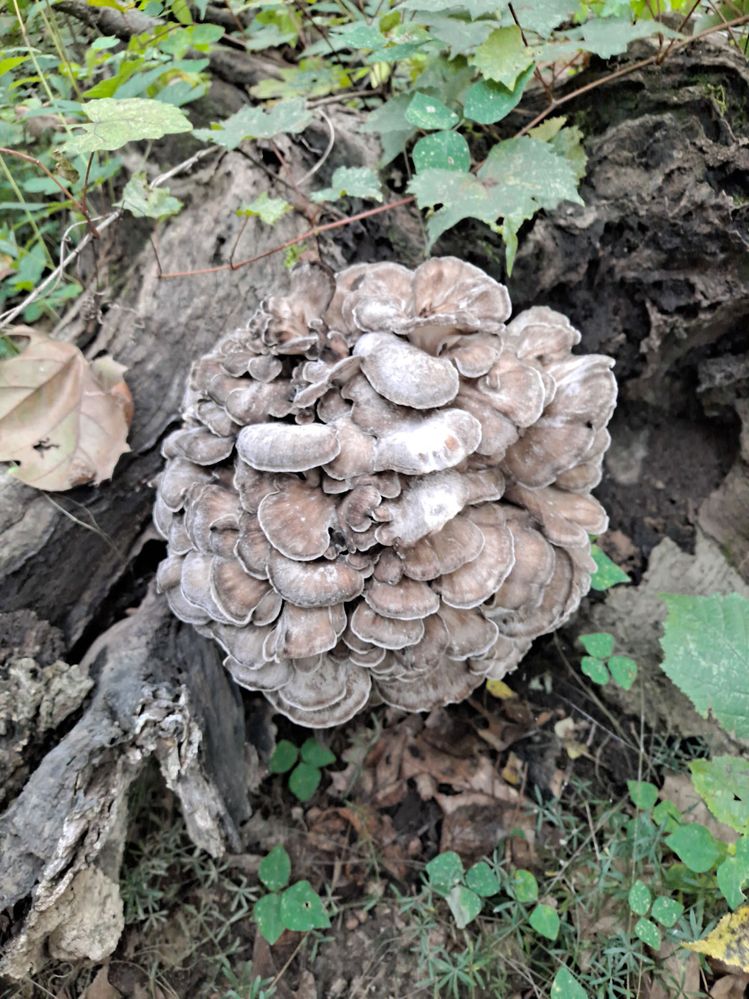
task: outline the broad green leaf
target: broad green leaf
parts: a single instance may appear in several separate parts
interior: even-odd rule
[[[262,192],[257,198],[236,210],[236,214],[241,217],[258,217],[264,224],[274,225],[287,213],[292,209],[291,204],[283,199],[268,196],[267,192]]]
[[[732,909],[738,908],[745,899],[742,889],[749,883],[749,836],[744,836],[735,844],[735,854],[726,858],[717,868],[716,877],[719,889]]]
[[[581,660],[581,671],[595,683],[600,685],[604,685],[609,682],[610,676],[606,664],[600,659],[590,656],[584,656]]]
[[[681,917],[684,911],[684,907],[678,900],[670,898],[666,896],[659,896],[653,903],[651,912],[652,918],[665,928],[672,928],[678,921]]]
[[[61,147],[68,153],[86,155],[97,151],[118,149],[131,141],[160,138],[168,134],[192,131],[192,125],[183,112],[173,105],[157,100],[138,98],[120,99],[107,98],[85,102],[80,106],[91,123],[70,126],[80,130]]]
[[[278,742],[270,759],[269,764],[269,772],[276,774],[288,772],[298,760],[298,750],[296,746],[288,740],[283,739]]]
[[[458,123],[459,119],[458,115],[438,99],[417,91],[413,96],[405,112],[406,121],[417,128],[428,131],[448,129]]]
[[[277,891],[285,887],[289,881],[291,870],[291,863],[288,853],[282,845],[276,845],[260,863],[258,870],[259,880],[271,891]]]
[[[438,855],[425,865],[425,870],[428,881],[431,887],[440,894],[446,895],[453,886],[460,882],[463,877],[464,870],[462,861],[459,855],[452,850]]]
[[[0,77],[17,66],[22,64],[30,56],[15,56],[13,57],[8,57],[0,60]]]
[[[454,886],[445,897],[458,929],[463,929],[480,914],[482,906],[482,899],[476,892],[460,884]]]
[[[731,756],[720,756],[712,759],[701,759],[693,761],[689,764],[694,787],[703,798],[713,814],[717,819],[740,833],[749,834],[749,759]]]
[[[653,784],[649,782],[636,780],[628,780],[627,785],[630,797],[636,807],[643,810],[647,810],[651,808],[655,805],[658,798],[658,788]]]
[[[530,870],[522,869],[516,869],[512,874],[510,884],[510,890],[518,902],[525,903],[534,902],[538,899],[539,891],[537,880]]]
[[[579,0],[514,0],[513,9],[519,23],[525,31],[532,31],[544,37],[548,37],[554,29],[574,16],[580,7]],[[513,23],[509,11],[503,19],[508,23]]]
[[[653,810],[653,820],[664,828],[666,832],[671,832],[683,824],[683,817],[681,812],[673,802],[666,800],[658,803]]]
[[[432,12],[457,11],[465,10],[473,20],[488,15],[497,16],[508,7],[509,0],[405,0],[400,5],[400,9]]]
[[[587,155],[582,143],[583,135],[580,129],[576,126],[570,126],[559,131],[549,139],[550,144],[555,151],[566,158],[572,167],[578,180],[582,179],[586,172],[587,164]],[[562,117],[562,122],[566,120]]]
[[[157,219],[162,219],[178,214],[184,204],[177,198],[171,195],[165,187],[151,188],[148,183],[145,173],[137,173],[132,176],[124,187],[121,201],[117,203],[136,217],[145,217]]]
[[[514,25],[510,27],[496,29],[477,50],[470,61],[486,79],[501,83],[510,90],[514,88],[518,77],[534,63],[532,52],[524,43],[520,29]]]
[[[438,13],[420,15],[420,21],[428,27],[432,36],[448,45],[451,58],[468,55],[485,41],[497,25],[495,21],[471,21],[460,17],[448,16]]]
[[[314,929],[327,929],[331,925],[322,901],[307,880],[299,882],[288,888],[282,893],[280,911],[282,922],[286,929],[302,932]]]
[[[595,590],[602,591],[610,588],[618,584],[630,582],[629,576],[610,559],[597,545],[591,545],[591,555],[596,565],[596,569],[591,579],[591,587]]]
[[[244,107],[214,128],[206,129],[196,129],[194,133],[195,137],[220,145],[231,150],[236,149],[242,141],[253,139],[268,139],[282,133],[296,133],[306,128],[313,119],[313,115],[306,109],[304,98],[299,97],[280,102],[266,111],[260,107]]]
[[[635,924],[634,929],[635,935],[646,944],[655,950],[659,949],[662,942],[662,938],[660,930],[656,924],[647,918],[639,918]]]
[[[628,895],[628,901],[630,909],[636,914],[640,916],[646,915],[650,907],[652,896],[651,892],[647,885],[641,880],[636,880],[630,888]]]
[[[481,79],[466,91],[464,102],[464,113],[465,117],[481,124],[491,124],[500,121],[515,108],[522,98],[526,86],[533,73],[533,64],[519,75],[512,90],[501,84]]]
[[[711,869],[720,856],[721,851],[710,831],[704,826],[698,823],[691,823],[680,826],[664,840],[666,844],[690,870],[696,873],[704,873]]]
[[[620,687],[625,690],[629,690],[632,686],[637,676],[638,667],[635,661],[631,657],[620,655],[610,657],[607,664],[613,681]]]
[[[465,877],[465,884],[481,897],[490,897],[499,893],[500,889],[500,883],[495,873],[487,862],[483,861],[479,861],[467,870]]]
[[[297,764],[290,776],[289,781],[289,788],[298,800],[304,803],[312,797],[317,789],[321,781],[321,772],[319,768],[303,761]]]
[[[700,714],[705,718],[710,711],[727,732],[740,739],[749,739],[749,612],[749,601],[738,594],[708,596],[666,595],[663,599],[669,609],[661,642],[664,653],[662,668],[669,677],[691,700]]]
[[[529,915],[529,922],[533,929],[542,936],[551,941],[555,941],[558,937],[560,926],[560,922],[559,917],[555,909],[551,906],[540,902]]]
[[[359,127],[359,131],[365,133],[374,133],[379,135],[383,153],[381,163],[386,165],[403,152],[416,131],[407,121],[405,117],[405,112],[411,100],[410,94],[398,94],[368,114],[365,120]]]
[[[276,894],[268,894],[259,899],[255,904],[253,911],[253,917],[263,938],[272,946],[281,937],[285,928],[281,914],[281,897]]]
[[[427,169],[436,168],[462,172],[466,172],[470,169],[471,158],[468,144],[462,135],[453,131],[441,131],[421,138],[415,145],[412,152],[412,157],[417,171],[423,171]]]
[[[315,738],[308,738],[301,747],[301,755],[304,762],[317,767],[322,767],[332,765],[336,760],[336,756],[328,747],[324,746]]]
[[[614,648],[614,636],[608,633],[588,633],[590,634],[579,635],[578,639],[588,654],[600,659],[605,659],[612,655]]]
[[[351,22],[351,23],[334,27],[330,32],[329,37],[335,49],[348,48],[363,50],[379,48],[386,44],[387,40],[377,28],[362,21]]]
[[[312,193],[310,197],[314,202],[334,201],[344,197],[353,197],[373,200],[381,202],[383,198],[379,179],[373,170],[367,167],[349,167],[344,166],[336,168],[329,187]]]
[[[279,70],[278,76],[267,77],[250,88],[251,95],[261,100],[277,99],[292,100],[310,99],[327,95],[351,86],[351,77],[343,67],[332,60],[328,61],[322,58],[300,60],[297,66]],[[280,131],[293,131],[286,128]]]
[[[624,53],[633,41],[659,34],[669,38],[678,37],[678,33],[670,29],[660,22],[644,19],[634,22],[624,18],[603,18],[593,17],[580,27],[565,32],[565,36],[576,44],[578,48],[592,53],[604,59]]]
[[[588,999],[588,994],[582,987],[574,976],[566,967],[562,966],[557,972],[552,983],[550,995],[550,999]]]

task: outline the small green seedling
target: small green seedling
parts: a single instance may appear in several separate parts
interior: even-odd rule
[[[306,879],[289,886],[291,867],[289,855],[283,846],[278,845],[261,861],[258,873],[260,881],[270,892],[258,900],[254,907],[253,917],[263,938],[271,945],[275,944],[285,930],[304,932],[314,929],[328,929],[331,923],[322,901]]]
[[[650,888],[641,880],[636,880],[632,885],[628,894],[629,909],[639,917],[634,927],[634,933],[643,942],[655,950],[661,948],[662,940],[661,927],[669,929],[674,927],[684,912],[684,906],[678,901],[667,896],[658,896],[654,901]],[[647,918],[649,914],[653,918]]]
[[[591,588],[598,591],[604,591],[618,584],[631,582],[629,576],[601,550],[599,546],[591,544],[591,555],[597,567],[591,578]]]
[[[303,744],[300,751],[290,740],[279,740],[269,762],[270,773],[283,774],[291,771],[288,784],[290,790],[300,802],[307,802],[313,796],[321,781],[323,767],[330,765],[336,761],[336,756],[326,747],[313,738],[309,738]]]
[[[580,641],[588,655],[584,656],[581,661],[581,669],[595,684],[604,685],[611,680],[625,691],[630,689],[637,675],[637,665],[633,659],[624,655],[614,655],[614,636],[608,633],[601,632],[578,636]]]

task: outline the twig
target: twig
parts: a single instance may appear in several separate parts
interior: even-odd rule
[[[553,91],[543,77],[542,73],[537,64],[534,68],[533,76],[541,85],[544,89],[548,97],[550,102],[554,102],[554,96]],[[518,19],[512,3],[511,2],[508,6],[512,18],[520,33],[522,42],[527,50],[529,45],[523,29]]]
[[[87,223],[91,223],[90,216],[86,209],[85,205],[75,197],[65,185],[61,183],[49,169],[37,158],[21,151],[5,147],[0,147],[0,155],[7,155],[15,157],[32,164],[45,173],[48,178],[52,180],[65,197],[72,202],[73,206],[86,218]],[[88,178],[88,169],[86,175]]]
[[[328,127],[329,135],[329,140],[326,148],[322,155],[314,165],[298,180],[294,182],[294,186],[298,188],[316,174],[325,163],[333,149],[336,137],[333,123],[326,113],[320,107],[319,112]]]

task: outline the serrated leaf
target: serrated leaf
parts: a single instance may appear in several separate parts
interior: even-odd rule
[[[668,38],[679,37],[679,33],[670,29],[661,22],[644,19],[633,22],[626,18],[604,18],[594,17],[578,28],[565,32],[565,36],[576,44],[578,48],[592,53],[604,59],[624,53],[633,41],[659,34]]]
[[[280,198],[269,197],[267,192],[262,192],[257,198],[237,209],[236,214],[241,217],[258,217],[264,224],[274,225],[286,214],[292,209],[291,204],[285,200]]]
[[[278,742],[269,761],[269,771],[274,774],[280,774],[288,772],[298,760],[298,750],[296,746],[288,740],[283,739]]]
[[[689,950],[706,955],[729,965],[740,967],[745,973],[749,973],[749,905],[744,905],[734,913],[723,917],[713,931],[706,937],[695,942],[683,944]]]
[[[538,884],[537,880],[530,870],[523,869],[516,869],[512,874],[510,884],[510,890],[517,901],[523,903],[535,902],[538,898],[539,892]]]
[[[636,663],[631,657],[620,655],[616,655],[609,658],[607,664],[613,681],[621,688],[625,690],[630,690],[637,676],[638,668]]]
[[[579,635],[578,639],[587,653],[590,655],[600,659],[605,659],[613,653],[614,645],[614,636],[608,633],[588,633],[590,634]]]
[[[321,781],[321,772],[319,768],[303,761],[297,764],[289,777],[289,789],[301,803],[307,802],[313,796]]]
[[[610,676],[606,664],[601,660],[595,657],[589,656],[584,656],[581,660],[581,671],[595,683],[600,685],[604,685],[609,682]]]
[[[559,917],[555,909],[551,906],[540,902],[529,915],[529,922],[532,928],[540,935],[551,941],[555,941],[558,937],[560,926],[560,922]]]
[[[493,124],[503,119],[516,107],[522,98],[526,86],[533,73],[534,66],[532,65],[519,75],[514,85],[511,89],[500,83],[481,79],[466,90],[464,101],[464,117],[482,124]]]
[[[468,144],[462,135],[453,131],[443,131],[422,137],[415,145],[412,152],[412,156],[417,172],[433,168],[437,168],[462,172],[466,172],[470,169],[471,158]]]
[[[709,830],[704,826],[698,823],[690,823],[681,826],[668,836],[664,842],[693,873],[704,873],[711,869],[720,856],[720,848]]]
[[[684,911],[684,907],[678,900],[663,896],[659,896],[653,903],[651,913],[652,918],[665,928],[673,928],[681,917]]]
[[[262,897],[255,904],[253,911],[253,917],[263,938],[272,946],[281,937],[285,928],[281,916],[281,899],[279,895],[270,894]]]
[[[717,868],[716,877],[719,889],[732,909],[736,909],[744,900],[743,888],[749,883],[749,836],[743,836],[735,845],[735,854],[726,858]]]
[[[749,759],[725,755],[709,759],[693,760],[689,765],[694,786],[716,818],[740,833],[749,834]]]
[[[646,944],[655,950],[660,949],[662,941],[662,936],[657,924],[646,918],[639,918],[635,924],[634,929],[635,935]]]
[[[465,10],[473,20],[486,15],[498,16],[508,5],[509,0],[405,0],[400,5],[401,9],[432,12],[442,12],[448,10],[458,11]]]
[[[106,98],[81,103],[81,109],[89,119],[90,123],[71,126],[79,131],[62,145],[62,149],[67,153],[84,155],[103,150],[110,151],[118,149],[131,141],[161,138],[165,135],[191,131],[193,126],[183,112],[171,104],[156,100],[141,98]]]
[[[446,895],[452,887],[458,883],[463,877],[464,870],[462,861],[459,855],[452,850],[438,855],[425,865],[425,871],[430,886],[440,894]]]
[[[260,863],[258,870],[259,879],[269,891],[277,891],[285,887],[289,881],[291,870],[291,863],[288,853],[282,845],[276,845]]]
[[[710,596],[664,595],[668,611],[661,643],[664,653],[662,667],[667,676],[688,696],[703,717],[711,712],[728,733],[740,739],[749,739],[749,684],[745,681],[749,675],[749,600],[735,593],[727,596]]]
[[[111,477],[119,457],[130,449],[126,443],[132,399],[122,376],[126,369],[108,357],[89,363],[73,344],[49,338],[27,327],[16,327],[4,334],[22,348],[21,352],[0,362],[0,460],[18,464],[8,473],[30,486],[49,491],[61,491],[92,482],[96,484]]]
[[[628,895],[628,901],[631,911],[640,916],[646,915],[650,907],[652,899],[652,895],[650,890],[646,884],[640,880],[636,880],[630,888]]]
[[[194,137],[215,143],[231,150],[236,149],[242,141],[253,139],[268,139],[283,133],[297,133],[306,128],[313,119],[313,115],[307,110],[304,98],[298,97],[282,101],[265,111],[262,107],[246,106],[222,122],[217,127],[209,129],[195,129]]]
[[[596,569],[591,579],[591,588],[600,591],[606,590],[618,584],[630,582],[629,576],[618,566],[596,545],[591,545],[591,555],[596,565]]]
[[[177,198],[171,195],[165,187],[151,188],[148,183],[145,173],[136,173],[129,179],[123,191],[122,198],[118,204],[136,217],[146,217],[156,219],[162,219],[178,214],[184,204]]]
[[[572,18],[580,7],[578,0],[514,0],[513,9],[519,23],[525,31],[532,31],[544,37],[548,37],[555,28]],[[509,13],[504,17],[509,18]]]
[[[479,861],[468,869],[465,876],[465,882],[468,887],[482,897],[490,897],[500,892],[500,883],[495,873],[486,861]]]
[[[386,39],[378,28],[360,21],[338,26],[331,29],[329,37],[335,49],[350,48],[363,50],[376,49],[386,44]]]
[[[639,809],[646,810],[651,808],[655,805],[658,798],[658,788],[653,784],[649,782],[636,780],[628,780],[627,785],[629,794],[632,801]]]
[[[428,131],[448,129],[458,123],[459,117],[456,113],[436,98],[417,91],[412,97],[405,112],[406,121],[417,128]]]
[[[455,885],[445,897],[458,929],[463,929],[479,915],[482,907],[482,900],[476,892],[462,885]]]
[[[331,180],[331,187],[311,193],[310,197],[314,202],[334,201],[344,197],[353,197],[373,200],[381,202],[383,198],[379,179],[373,170],[367,167],[347,167],[343,166],[336,169]]]
[[[303,761],[311,765],[320,768],[330,765],[336,761],[336,756],[328,747],[324,746],[315,738],[308,738],[301,747],[301,754]]]
[[[496,29],[476,51],[470,63],[477,68],[484,78],[502,84],[510,90],[514,89],[518,77],[534,63],[532,51],[525,45],[520,29],[515,25],[508,27]]]
[[[303,932],[315,929],[327,929],[331,925],[322,901],[307,880],[299,882],[288,888],[282,893],[280,911],[281,919],[285,928],[294,931]]]
[[[557,972],[552,983],[550,995],[550,999],[588,999],[588,994],[582,987],[574,976],[566,967],[562,966]]]
[[[477,21],[470,21],[462,17],[450,16],[439,13],[421,13],[419,20],[428,27],[432,36],[445,43],[449,48],[449,53],[451,58],[470,54],[487,39],[496,26],[496,22],[483,20]]]

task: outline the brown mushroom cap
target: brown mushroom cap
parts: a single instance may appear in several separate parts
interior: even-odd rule
[[[487,677],[500,678],[517,665],[534,638],[566,621],[590,586],[590,535],[606,530],[606,512],[589,493],[599,480],[617,390],[608,357],[572,353],[581,337],[564,316],[545,307],[530,308],[511,320],[507,289],[473,266],[454,258],[436,258],[411,271],[394,263],[358,264],[335,276],[320,264],[304,264],[292,273],[290,291],[265,300],[244,329],[233,330],[193,366],[184,402],[184,425],[164,440],[165,468],[159,479],[153,519],[169,550],[156,579],[174,614],[215,639],[226,653],[225,666],[240,685],[263,693],[277,710],[305,726],[323,727],[344,722],[366,705],[371,693],[392,706],[419,711],[464,698]]]

